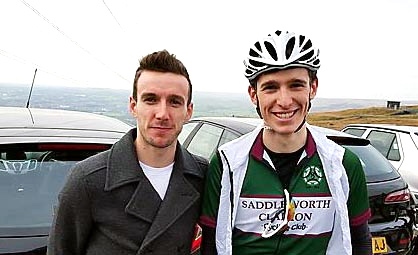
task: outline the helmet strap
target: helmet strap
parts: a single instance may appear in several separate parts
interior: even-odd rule
[[[256,95],[257,102],[256,107],[256,111],[260,118],[263,119],[263,117],[262,117],[260,109],[259,104],[258,96]]]
[[[296,130],[295,129],[294,133],[297,133],[302,127],[306,121],[306,114],[303,120]]]
[[[302,127],[305,123],[306,122],[306,118],[311,107],[311,99],[309,95],[309,99],[307,105],[307,110],[303,120],[296,130],[295,129],[294,133],[297,133]]]

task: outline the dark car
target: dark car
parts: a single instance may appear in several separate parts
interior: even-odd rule
[[[35,109],[11,107],[0,107],[0,254],[28,255],[45,254],[48,235],[53,217],[54,207],[57,201],[57,195],[64,183],[69,170],[75,163],[99,152],[109,149],[131,126],[116,119],[95,114],[71,111],[43,109]]]
[[[373,238],[373,254],[418,254],[414,251],[416,237],[415,228],[415,214],[410,205],[410,193],[406,183],[395,169],[367,140],[334,130],[318,127],[330,139],[354,152],[360,158],[366,175],[370,206],[372,211],[372,216],[369,221],[369,225]],[[179,139],[182,144],[191,152],[209,159],[215,152],[218,147],[223,144],[251,131],[258,125],[262,123],[262,119],[248,118],[226,117],[202,117],[190,120],[184,127]]]

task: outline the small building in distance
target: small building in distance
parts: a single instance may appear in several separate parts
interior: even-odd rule
[[[387,101],[387,108],[390,109],[399,110],[400,108],[400,101]]]

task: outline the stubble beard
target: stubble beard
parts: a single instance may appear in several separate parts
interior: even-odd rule
[[[151,137],[148,137],[144,136],[141,132],[142,139],[145,143],[155,148],[162,149],[172,146],[173,144],[177,142],[177,138],[180,132],[181,131],[178,131],[171,137],[166,141],[163,143],[155,141],[158,140]]]

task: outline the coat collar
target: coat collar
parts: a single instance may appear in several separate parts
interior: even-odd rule
[[[137,134],[136,128],[134,128],[129,131],[117,142],[112,146],[107,163],[107,169],[105,186],[104,190],[109,191],[129,183],[137,182],[142,179],[140,174],[141,170],[136,154],[136,150],[134,144]],[[177,143],[175,155],[175,161],[174,168],[179,168],[186,175],[188,174],[196,176],[200,178],[204,178],[204,172],[193,157],[178,143]]]

